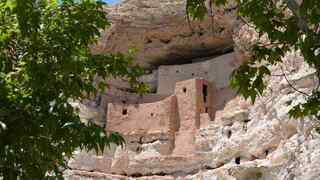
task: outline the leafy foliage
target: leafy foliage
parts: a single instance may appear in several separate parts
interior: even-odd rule
[[[287,0],[283,1],[271,0],[236,0],[238,10],[238,14],[245,23],[249,22],[254,25],[255,29],[259,34],[259,38],[263,35],[267,35],[270,44],[257,44],[253,47],[251,59],[244,63],[237,69],[233,73],[231,79],[231,86],[246,98],[250,98],[254,102],[257,96],[263,94],[266,87],[264,77],[270,75],[269,65],[274,65],[282,63],[282,57],[288,52],[294,50],[301,52],[305,62],[316,70],[316,74],[320,83],[320,0],[303,0],[300,4],[295,0]],[[319,87],[315,87],[311,95],[304,94],[306,96],[306,103],[296,105],[289,113],[290,116],[296,118],[308,116],[312,116],[318,118],[318,113],[320,109],[319,93],[320,95]],[[205,14],[201,13],[195,13],[199,6],[205,7],[202,1],[194,0],[190,0],[189,6],[186,10],[190,10],[188,14],[198,19],[202,19]],[[217,6],[228,2],[224,0],[222,1],[213,1]]]
[[[146,90],[145,85],[138,82],[137,78],[145,72],[137,66],[133,65],[132,58],[122,55],[93,55],[87,47],[95,43],[100,34],[99,29],[103,29],[109,24],[102,9],[102,3],[88,0],[75,1],[71,0],[66,0],[58,2],[43,0],[0,0],[0,158],[0,177],[7,179],[63,179],[62,173],[67,167],[66,161],[77,148],[88,150],[102,150],[111,143],[122,145],[125,140],[117,133],[106,134],[102,128],[90,123],[84,124],[80,119],[75,108],[71,106],[70,101],[79,100],[95,94],[104,87],[103,82],[93,83],[97,76],[104,78],[111,77],[123,77],[127,79],[134,89],[141,93]]]
[[[202,20],[206,14],[207,12],[207,10],[205,6],[205,1],[203,0],[187,0],[186,5],[187,18],[188,17],[192,17],[194,19],[198,19]]]

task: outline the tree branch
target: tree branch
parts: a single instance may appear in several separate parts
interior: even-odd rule
[[[285,78],[285,79],[291,88],[295,90],[295,91],[300,93],[306,96],[310,97],[310,95],[304,92],[299,90],[291,84],[283,70],[282,66],[281,69],[282,73]]]

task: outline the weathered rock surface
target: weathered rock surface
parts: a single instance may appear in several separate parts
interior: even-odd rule
[[[69,172],[69,179],[196,179],[204,179],[257,180],[285,180],[289,179],[308,180],[316,180],[320,175],[320,142],[319,135],[312,128],[315,124],[310,119],[301,120],[289,119],[287,113],[289,109],[286,102],[290,101],[294,104],[299,101],[303,100],[303,95],[291,89],[283,77],[274,76],[269,79],[269,90],[253,105],[239,97],[235,97],[226,104],[223,110],[217,112],[215,120],[210,122],[207,126],[190,133],[195,135],[195,149],[189,154],[178,155],[173,154],[163,155],[160,151],[161,144],[166,143],[160,141],[146,142],[139,151],[129,148],[114,147],[103,155],[96,156],[92,153],[82,153],[69,163],[75,170]],[[290,80],[294,81],[300,90],[307,92],[314,86],[312,73],[306,65],[301,62],[301,58],[295,54],[289,54],[286,58],[286,72]],[[273,73],[280,73],[280,68],[274,66]]]
[[[216,58],[218,65],[208,69],[207,63],[203,62],[205,71],[218,70],[209,78],[200,74],[191,74],[187,68],[188,76],[199,76],[209,81],[217,82],[218,91],[213,93],[219,108],[217,108],[213,119],[206,113],[200,113],[200,128],[185,129],[176,133],[174,137],[175,143],[171,144],[172,139],[164,134],[144,134],[143,138],[126,135],[127,145],[123,147],[113,146],[102,154],[97,155],[93,152],[76,152],[75,158],[69,161],[70,170],[66,172],[66,178],[72,180],[125,180],[129,179],[148,180],[292,180],[318,180],[320,176],[320,136],[313,128],[318,125],[316,121],[308,118],[298,120],[289,118],[287,113],[293,105],[304,100],[304,95],[292,89],[284,76],[278,75],[285,73],[291,84],[301,91],[308,93],[316,86],[314,71],[305,64],[299,54],[295,52],[286,55],[283,59],[284,66],[271,67],[273,76],[267,77],[268,86],[264,95],[253,104],[235,95],[228,86],[227,77],[230,73],[229,67],[236,68],[230,59],[230,54]],[[239,59],[249,56],[250,47],[256,40],[256,33],[247,26],[240,26],[234,27],[234,17],[225,11],[220,13],[222,21],[227,24],[221,41],[217,41],[219,34],[211,37],[208,21],[200,24],[206,32],[200,37],[180,35],[188,31],[188,25],[183,24],[183,1],[176,0],[168,1],[127,0],[120,5],[109,10],[114,23],[113,27],[105,33],[103,38],[95,50],[101,53],[107,52],[126,51],[131,45],[135,44],[142,49],[137,55],[137,61],[148,66],[156,66],[160,64],[179,64],[180,57],[191,58],[210,54],[220,48],[224,49],[230,45],[236,44],[235,53]],[[156,90],[159,83],[159,71],[155,70],[151,75],[144,77],[146,81],[151,83]],[[192,54],[201,42],[206,42],[207,50]],[[98,117],[94,108],[85,112],[87,117]],[[180,66],[164,66],[168,68],[175,68],[181,73],[185,68],[193,65]],[[146,98],[145,102],[155,102],[154,94],[150,99]],[[186,75],[169,79],[185,80]],[[188,103],[180,101],[180,107]],[[122,46],[118,46],[116,42],[123,42]],[[201,64],[194,67],[203,67]]]
[[[236,21],[234,15],[234,7],[231,5],[226,8],[216,9],[213,24],[211,18],[207,18],[201,22],[195,22],[187,23],[185,16],[185,0],[124,0],[121,4],[107,8],[108,16],[112,23],[111,27],[104,31],[101,39],[97,45],[92,48],[94,53],[115,53],[119,52],[126,53],[131,47],[138,50],[135,58],[138,63],[148,67],[154,67],[163,64],[176,64],[190,62],[192,58],[213,56],[231,50],[233,46],[232,33],[233,27]]]

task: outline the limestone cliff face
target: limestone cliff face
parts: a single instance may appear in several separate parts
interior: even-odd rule
[[[307,92],[316,86],[314,72],[305,63],[296,51],[286,55],[283,66],[271,67],[273,76],[266,79],[269,83],[266,93],[253,104],[237,96],[228,86],[228,77],[233,69],[237,67],[242,60],[246,56],[251,44],[256,41],[256,35],[252,29],[237,23],[233,20],[228,21],[227,33],[223,35],[223,43],[218,44],[210,34],[210,27],[202,29],[208,33],[200,37],[183,37],[176,35],[184,32],[176,30],[183,26],[183,1],[176,0],[170,1],[162,0],[158,1],[128,0],[119,6],[111,8],[110,13],[115,23],[111,29],[105,32],[105,36],[96,49],[100,52],[126,51],[129,44],[137,42],[142,49],[137,56],[137,60],[146,65],[155,65],[153,75],[144,78],[155,85],[156,93],[148,95],[142,100],[132,101],[133,96],[125,94],[130,100],[123,102],[107,96],[102,96],[109,106],[99,108],[106,109],[101,116],[106,123],[106,130],[116,130],[124,134],[128,144],[124,147],[112,147],[102,154],[97,155],[93,152],[76,152],[75,158],[70,161],[69,165],[72,169],[66,173],[66,178],[72,180],[122,180],[129,179],[152,180],[291,180],[315,180],[320,179],[320,136],[313,129],[315,122],[309,119],[289,119],[287,112],[295,103],[303,101],[303,95],[293,90],[283,76],[276,76],[285,72],[288,78],[299,90]],[[189,58],[206,55],[196,54],[191,55],[184,51],[200,50],[196,43],[208,42],[208,46],[202,48],[207,52],[230,46],[235,46],[235,52],[215,57],[209,57],[204,61],[187,64],[176,63],[176,59],[169,54],[173,51],[182,54]],[[142,39],[149,36],[154,38],[150,44],[152,51],[147,51],[147,45]],[[156,46],[161,37],[169,37],[169,43]],[[119,28],[120,31],[113,31],[112,28]],[[130,127],[125,127],[126,121]],[[173,62],[166,63],[166,59]],[[150,35],[157,31],[155,36]],[[182,47],[176,49],[170,47]]]
[[[232,35],[232,28],[236,22],[234,16],[234,7],[231,5],[224,9],[216,9],[216,14],[213,21],[209,18],[202,22],[193,22],[189,24],[185,18],[185,0],[124,0],[122,4],[106,9],[112,24],[110,28],[102,33],[103,35],[101,39],[97,45],[92,48],[95,53],[120,52],[126,53],[130,48],[134,48],[138,50],[136,57],[137,62],[147,67],[155,67],[161,64],[177,64],[181,62],[189,61],[193,58],[197,58],[203,56],[209,56],[218,53],[230,50],[233,46]]]

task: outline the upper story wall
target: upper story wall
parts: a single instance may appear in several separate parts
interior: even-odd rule
[[[214,113],[215,111],[213,99],[214,101],[214,86],[206,80],[202,79],[191,79],[176,83],[175,94],[177,98],[177,102],[179,127],[179,131],[183,131],[187,130],[198,129],[200,126],[200,113],[208,113],[213,120]]]
[[[166,97],[158,101],[154,101],[147,103],[133,103],[129,101],[115,101],[111,103],[108,103],[107,112],[107,124],[106,126],[108,131],[116,131],[124,135],[135,135],[159,133],[167,133],[173,135],[176,131],[196,129],[200,127],[200,113],[207,113],[213,118],[215,112],[214,101],[215,95],[213,94],[214,90],[214,86],[206,80],[197,78],[183,81],[176,83],[174,95]],[[153,100],[160,98],[162,96],[155,96]]]
[[[177,65],[164,66],[160,66],[158,70],[158,81],[157,94],[170,94],[174,92],[175,84],[177,82],[194,78],[199,77],[203,78],[209,81],[215,83],[216,88],[223,88],[228,86],[230,76],[232,71],[237,67],[239,63],[236,57],[235,53],[230,53],[207,61],[189,64]]]
[[[108,86],[105,91],[100,93],[96,97],[91,97],[84,101],[79,105],[81,109],[81,117],[87,120],[93,121],[101,126],[104,126],[106,122],[106,116],[108,107],[108,103],[122,103],[135,104],[150,103],[160,101],[171,95],[149,94],[145,94],[142,96],[135,93],[130,92],[130,87],[126,81],[119,79],[115,79],[109,78],[106,82]],[[146,75],[142,77],[141,81],[147,83],[153,92],[155,92],[156,86],[156,78],[157,80],[156,72],[151,73],[153,74]],[[97,81],[105,81],[102,79],[97,79]]]
[[[164,66],[160,66],[158,70],[158,83],[157,92],[160,94],[169,94],[174,92],[175,84],[178,82],[199,77],[209,81],[209,83],[214,84],[215,88],[211,88],[214,90],[215,98],[211,100],[214,101],[214,105],[217,110],[223,108],[225,104],[230,98],[234,97],[236,93],[229,87],[229,79],[231,74],[233,70],[239,66],[240,62],[239,58],[237,58],[236,53],[229,53],[207,61],[189,64],[179,65]]]

